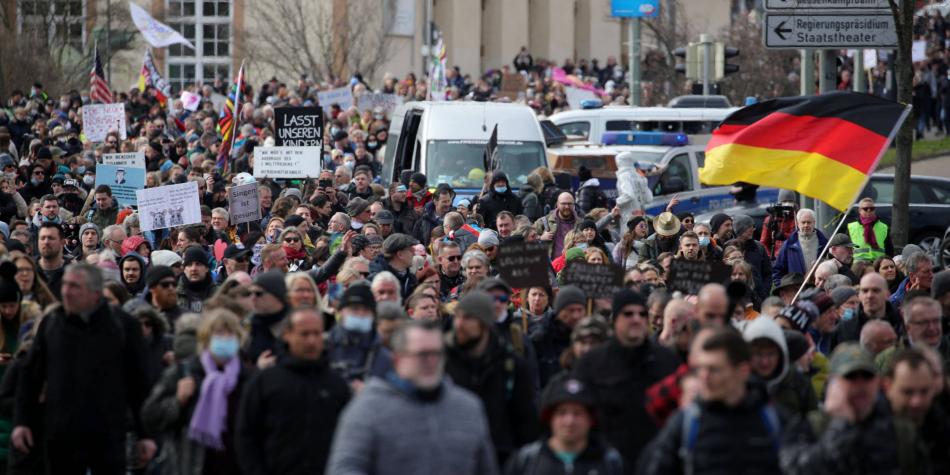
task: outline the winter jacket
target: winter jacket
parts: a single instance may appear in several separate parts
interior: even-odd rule
[[[279,332],[282,328],[281,324],[285,319],[290,309],[286,305],[283,309],[273,314],[262,314],[256,313],[251,315],[250,324],[249,341],[246,348],[246,355],[253,364],[256,364],[258,358],[265,351],[269,351],[274,355],[282,355],[285,351],[285,344],[280,338]]]
[[[607,197],[600,188],[600,184],[598,178],[591,178],[581,184],[576,194],[577,199],[576,204],[585,215],[593,209],[598,208],[606,208],[608,205]]]
[[[501,463],[517,448],[536,439],[540,432],[536,394],[532,382],[532,378],[523,359],[518,356],[510,345],[493,330],[489,337],[489,342],[482,356],[473,356],[458,346],[452,332],[446,334],[446,356],[445,371],[455,384],[472,392],[481,399],[485,409],[492,439]]]
[[[375,330],[365,333],[346,330],[341,325],[337,325],[328,333],[326,355],[331,369],[346,381],[361,380],[369,376],[371,363],[369,357],[376,338]]]
[[[771,260],[765,248],[760,242],[751,239],[744,244],[744,259],[751,265],[755,287],[754,291],[758,294],[760,300],[764,300],[769,296],[771,289],[769,280],[772,275],[772,267]]]
[[[198,313],[202,311],[204,301],[212,297],[216,288],[213,282],[212,274],[208,272],[204,280],[197,283],[191,283],[188,279],[183,276],[180,278],[177,291],[178,295],[178,305],[187,311]]]
[[[864,325],[869,319],[863,309],[863,305],[859,304],[855,315],[851,319],[840,321],[832,334],[830,345],[832,352],[838,344],[846,342],[858,342],[860,338],[860,332]],[[895,307],[889,302],[885,302],[885,311],[884,320],[890,323],[899,337],[904,336],[904,331],[902,319]]]
[[[415,221],[410,234],[422,243],[429,243],[432,230],[442,225],[442,217],[437,215],[435,209],[434,202],[430,202],[424,207],[424,211],[420,217]]]
[[[771,417],[775,414],[774,409],[769,409],[769,401],[764,389],[753,384],[748,386],[745,397],[735,406],[729,406],[722,402],[697,400],[692,408],[679,411],[672,416],[648,448],[643,451],[638,474],[645,475],[702,473],[700,474],[779,474],[779,456],[776,444],[780,438],[781,424]],[[694,435],[684,434],[684,430],[693,431]],[[686,468],[687,463],[693,467],[691,471]]]
[[[98,229],[104,230],[107,226],[117,224],[117,219],[119,210],[117,206],[113,206],[106,210],[100,209],[96,209],[90,212],[89,215],[88,221],[93,223],[100,227]]]
[[[540,387],[545,387],[552,376],[561,371],[560,358],[563,352],[571,346],[571,339],[572,329],[565,324],[550,311],[546,320],[541,323],[541,328],[536,335],[531,337],[537,354],[540,377]]]
[[[370,270],[371,274],[367,279],[371,281],[378,274],[382,272],[389,272],[394,275],[399,282],[401,298],[405,299],[409,297],[415,289],[418,283],[416,276],[408,270],[401,273],[394,269],[385,258],[382,259],[377,259],[381,265],[378,267]]]
[[[433,196],[432,192],[427,189],[423,189],[418,193],[407,193],[406,201],[406,205],[411,209],[423,208],[425,205],[433,200]]]
[[[337,428],[326,474],[422,475],[450,474],[467,475],[498,474],[488,426],[482,404],[475,395],[458,387],[446,378],[434,396],[425,398],[396,378],[372,378],[343,413]]]
[[[623,475],[623,460],[619,452],[605,443],[597,433],[592,433],[588,438],[588,445],[577,457],[570,466],[566,466],[555,454],[546,442],[547,437],[521,448],[516,455],[509,459],[504,471],[504,475],[533,475],[537,474],[554,475],[587,474],[610,475]]]
[[[766,249],[770,253],[770,258],[777,258],[780,249],[793,233],[797,233],[795,219],[792,217],[787,219],[783,217],[779,218],[775,224],[779,239],[774,239],[771,228],[774,215],[768,214],[765,218],[762,225],[759,241]],[[824,247],[819,247],[819,251]]]
[[[534,227],[539,236],[549,231],[555,233],[554,238],[550,241],[551,251],[551,257],[556,258],[561,256],[564,250],[563,247],[565,235],[573,229],[579,218],[576,214],[569,220],[562,220],[558,214],[558,210],[556,209],[534,222]]]
[[[540,194],[528,188],[522,190],[520,197],[522,205],[523,213],[526,216],[533,222],[535,221],[544,215],[544,208]]]
[[[795,231],[782,245],[772,266],[771,280],[775,287],[780,286],[780,281],[783,276],[788,274],[796,272],[806,276],[810,270],[805,265],[803,252],[799,238],[799,232]],[[820,230],[816,230],[818,241],[817,251],[819,254],[827,243],[827,238]]]
[[[382,208],[389,210],[394,215],[395,219],[393,225],[393,233],[411,234],[413,230],[413,225],[418,216],[413,208],[404,202],[397,211],[391,199],[387,197],[381,200]]]
[[[576,363],[573,375],[592,388],[597,404],[599,427],[609,443],[619,451],[624,459],[624,473],[632,474],[641,451],[659,430],[645,410],[645,393],[647,388],[675,371],[679,365],[679,359],[674,352],[647,339],[639,347],[625,347],[614,338],[607,343],[593,348]]]
[[[192,440],[189,435],[191,421],[196,405],[200,398],[202,385],[205,377],[205,371],[199,359],[194,357],[188,361],[167,368],[153,388],[142,409],[143,423],[151,433],[164,434],[164,441],[156,460],[162,468],[162,475],[200,475],[207,472],[206,466],[214,464],[215,473],[238,472],[234,436],[242,391],[255,371],[252,366],[241,366],[237,384],[228,396],[227,405],[226,425],[222,435],[225,451],[220,452],[206,451],[204,446]],[[178,381],[191,376],[195,381],[195,392],[183,407],[179,402],[177,396]]]
[[[662,252],[671,252],[675,253],[678,249],[678,239],[675,238],[669,241],[661,241],[659,234],[654,233],[642,241],[638,250],[640,263],[657,259]]]
[[[496,218],[498,213],[502,211],[508,211],[516,216],[522,213],[522,202],[512,191],[510,184],[508,185],[503,193],[499,193],[492,189],[482,197],[479,203],[479,213],[483,216],[486,226],[495,229]],[[495,171],[492,176],[491,185],[499,180],[504,180],[507,184],[508,180],[504,172],[499,171]]]
[[[756,375],[752,379],[761,379],[774,403],[786,414],[804,417],[809,412],[817,409],[817,398],[807,378],[799,372],[793,362],[789,360],[788,350],[786,340],[781,328],[774,320],[767,318],[757,318],[747,323],[742,332],[744,339],[751,344],[756,339],[767,339],[779,347],[781,354],[779,365],[771,377],[763,378]]]
[[[339,192],[346,196],[347,200],[351,200],[356,197],[364,199],[371,203],[375,200],[375,196],[373,192],[372,187],[367,186],[367,188],[362,192],[358,191],[355,183],[351,183]]]
[[[287,357],[280,360],[276,366],[261,371],[246,384],[239,411],[236,433],[236,450],[243,475],[280,474],[284,475],[324,473],[327,462],[334,431],[343,409],[350,398],[350,390],[346,382],[332,371],[324,360],[310,361]]]

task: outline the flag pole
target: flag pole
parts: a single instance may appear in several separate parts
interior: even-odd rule
[[[862,185],[855,194],[847,208],[841,211],[841,217],[833,233],[829,235],[826,243],[821,252],[817,256],[805,277],[803,282],[796,293],[791,303],[795,303],[807,284],[809,280],[816,270],[821,261],[821,259],[830,248],[830,244],[834,236],[839,231],[846,219],[848,212],[858,199],[870,180],[871,176],[884,154],[889,148],[896,135],[912,109],[911,105],[906,105],[904,110],[889,135],[884,145],[881,149]]]
[[[235,95],[233,107],[233,121],[230,141],[231,141],[225,163],[227,165],[227,169],[230,169],[231,162],[234,150],[233,149],[240,122],[238,114],[241,97],[241,89],[244,82],[244,68],[246,59],[243,59],[239,70],[239,75],[237,83],[235,85]]]

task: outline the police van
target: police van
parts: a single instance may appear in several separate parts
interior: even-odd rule
[[[646,207],[647,214],[654,215],[663,212],[674,196],[680,200],[674,212],[690,212],[697,214],[733,206],[736,200],[730,193],[730,186],[710,186],[700,183],[698,169],[704,166],[704,145],[691,145],[688,135],[680,133],[639,132],[608,132],[603,135],[603,144],[598,146],[588,145],[569,145],[548,150],[549,161],[552,172],[571,175],[572,190],[581,186],[576,172],[584,165],[600,183],[602,189],[610,199],[617,197],[615,156],[621,153],[632,152],[643,168],[659,167],[663,171],[647,179],[654,198]],[[770,202],[777,199],[778,190],[773,188],[760,188],[757,192],[758,201]]]
[[[694,143],[705,143],[712,132],[721,122],[739,108],[687,108],[612,106],[603,107],[599,100],[592,100],[582,103],[583,109],[560,112],[552,115],[549,119],[557,126],[572,140],[583,141],[595,144],[603,143],[604,134],[610,132],[628,132],[632,131],[684,133],[692,137]]]

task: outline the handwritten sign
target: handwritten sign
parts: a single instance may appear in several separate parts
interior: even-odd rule
[[[321,170],[322,147],[255,147],[254,152],[254,159],[253,176],[257,178],[298,178],[319,177]]]
[[[87,140],[94,142],[103,142],[110,131],[117,131],[121,139],[126,140],[126,117],[123,103],[116,103],[112,104],[93,104],[82,106],[83,133]]]
[[[201,96],[187,91],[181,91],[180,100],[182,101],[182,105],[184,109],[194,112],[198,109],[201,100]]]
[[[275,146],[322,147],[323,123],[322,109],[318,107],[281,107],[274,110],[276,131],[275,140]]]
[[[145,188],[145,173],[146,171],[144,167],[132,167],[119,165],[105,164],[97,165],[96,174],[95,186],[105,185],[110,187],[113,196],[120,206],[136,206],[138,203],[136,192]]]
[[[502,279],[514,288],[526,288],[534,286],[546,286],[550,284],[549,274],[550,270],[549,249],[545,243],[528,243],[522,242],[506,244],[500,246],[496,264]]]
[[[667,288],[671,291],[680,291],[688,295],[697,295],[702,287],[709,283],[727,283],[731,277],[731,267],[718,261],[694,261],[682,259],[672,259],[670,266],[669,274],[666,279]]]
[[[582,289],[588,297],[597,298],[612,298],[614,293],[623,287],[624,272],[622,268],[613,264],[593,264],[575,261],[569,263],[563,272],[563,280],[568,285],[574,285]]]
[[[196,181],[184,183],[137,190],[140,223],[142,231],[184,226],[201,222],[201,217],[198,186]]]
[[[230,188],[229,197],[229,212],[232,225],[255,221],[261,220],[261,213],[259,201],[258,186],[255,182],[243,185],[235,186]]]
[[[102,158],[102,164],[123,167],[139,168],[144,169],[146,168],[144,152],[133,152],[131,153],[114,153],[104,154]]]
[[[347,87],[318,92],[318,100],[320,105],[323,109],[325,114],[329,114],[330,108],[333,104],[338,104],[344,111],[353,105],[353,97],[351,89]]]
[[[403,97],[394,94],[378,93],[366,93],[358,97],[358,109],[361,113],[367,111],[371,111],[378,107],[382,109],[387,116],[391,116],[397,107],[403,104]]]

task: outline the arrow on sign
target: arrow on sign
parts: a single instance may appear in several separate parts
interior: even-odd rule
[[[779,23],[773,31],[783,40],[787,39],[785,35],[786,33],[790,33],[793,31],[788,28],[784,28],[786,21],[781,21],[783,22]]]

